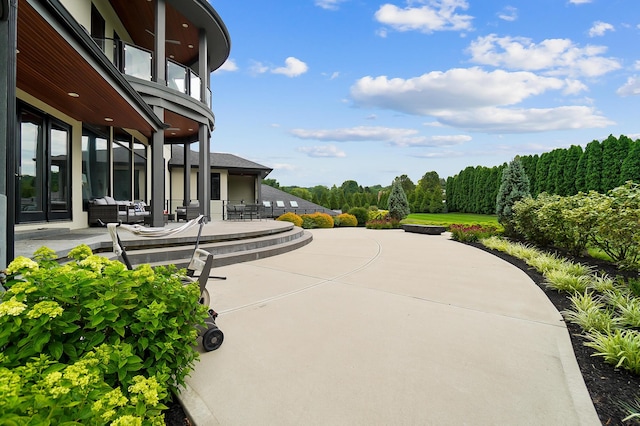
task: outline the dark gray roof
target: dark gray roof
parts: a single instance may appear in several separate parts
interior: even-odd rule
[[[231,171],[260,173],[264,177],[268,175],[273,169],[229,153],[210,153],[210,164],[212,168],[223,169]],[[179,146],[172,146],[171,157],[169,163],[169,167],[176,166],[184,167],[184,149]],[[199,153],[195,151],[190,151],[190,159],[192,168],[199,168]]]
[[[338,213],[332,210],[306,200],[275,188],[268,185],[262,184],[261,189],[262,201],[270,201],[274,212],[274,216],[277,216],[283,213],[292,211],[301,214],[317,212],[323,212],[335,217]],[[284,209],[276,206],[276,201],[283,201],[285,205]],[[296,201],[299,207],[292,207],[289,201]]]

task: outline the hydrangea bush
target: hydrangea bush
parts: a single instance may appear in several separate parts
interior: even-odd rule
[[[198,303],[200,295],[198,284],[184,284],[184,273],[173,266],[153,268],[144,264],[131,271],[120,262],[94,255],[85,244],[69,252],[70,262],[63,265],[57,264],[55,253],[46,247],[36,251],[33,260],[19,256],[7,267],[4,287],[8,290],[0,295],[0,424],[62,424],[66,421],[75,424],[164,424],[162,411],[171,391],[182,385],[198,357],[194,344],[197,334],[197,326],[203,326],[207,308]]]

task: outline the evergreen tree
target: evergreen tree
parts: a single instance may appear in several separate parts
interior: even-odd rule
[[[560,193],[564,180],[564,173],[566,158],[566,149],[556,149],[551,151],[552,159],[550,166],[546,192],[554,194],[565,195]]]
[[[591,190],[603,193],[601,181],[602,169],[602,147],[600,141],[594,140],[585,146],[585,153],[587,156],[587,160],[585,166],[585,192]]]
[[[405,218],[410,212],[408,201],[399,179],[395,179],[392,186],[391,192],[388,199],[388,206],[389,214],[393,219],[401,220]]]
[[[620,172],[622,164],[628,153],[628,142],[626,137],[617,138],[610,134],[609,137],[602,142],[602,169],[601,188],[603,192],[617,187],[620,177]]]
[[[528,178],[529,178],[531,191],[533,191],[535,187],[535,182],[536,168],[539,157],[536,153],[536,155],[521,156],[520,158]]]
[[[576,176],[579,162],[583,152],[581,147],[577,145],[573,145],[566,151],[565,164],[565,169],[563,175],[563,180],[560,186],[561,193],[557,193],[560,195],[575,195],[578,191],[576,185]]]
[[[640,139],[635,141],[631,142],[631,146],[628,154],[623,163],[621,168],[621,172],[620,181],[624,182],[628,181],[632,181],[636,183],[640,183]]]
[[[541,154],[536,166],[536,171],[535,178],[536,186],[534,189],[534,193],[537,194],[547,191],[547,187],[549,178],[549,171],[551,163],[552,157],[551,153],[544,153]]]
[[[530,184],[519,158],[517,156],[509,164],[503,173],[496,201],[496,213],[498,217],[498,221],[503,225],[507,234],[513,234],[515,230],[511,221],[513,214],[512,208],[515,202],[530,196]]]

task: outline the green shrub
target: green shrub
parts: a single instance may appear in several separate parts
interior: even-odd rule
[[[316,212],[311,214],[304,214],[300,216],[303,221],[302,227],[307,229],[316,228],[334,228],[334,221],[332,217],[326,213]]]
[[[449,230],[451,233],[452,237],[455,241],[466,242],[474,242],[497,234],[497,228],[492,226],[472,225],[464,225],[454,224],[449,226]]]
[[[377,220],[384,220],[388,218],[389,216],[389,211],[387,210],[383,210],[377,209],[375,210],[369,210],[368,213],[368,221]]]
[[[303,219],[298,215],[292,212],[287,212],[277,218],[276,219],[276,220],[281,221],[285,221],[293,223],[295,226],[302,227],[303,223]]]
[[[367,222],[368,218],[368,212],[366,208],[360,207],[354,207],[348,211],[348,214],[350,214],[356,217],[358,226],[365,226]]]
[[[54,411],[68,421],[79,417],[63,417],[69,412],[81,413],[87,420],[103,412],[90,404],[74,410],[73,405],[88,400],[77,397],[84,394],[91,402],[104,399],[108,393],[115,392],[130,396],[117,411],[118,416],[128,415],[123,406],[130,403],[134,405],[133,414],[155,417],[167,395],[166,389],[176,390],[192,369],[198,355],[194,343],[198,333],[196,327],[204,324],[207,308],[199,304],[199,289],[197,284],[183,284],[184,273],[173,266],[153,269],[147,264],[130,271],[120,262],[94,255],[85,244],[68,253],[72,261],[64,265],[56,264],[54,251],[44,248],[35,253],[34,260],[19,256],[7,268],[6,292],[0,295],[0,383],[18,373],[25,384],[16,400],[0,391],[0,412],[18,416],[25,415],[25,402],[34,397],[44,418]],[[141,380],[154,381],[158,400],[152,403],[131,396],[131,390],[143,386]],[[43,384],[49,389],[46,403],[36,392]]]
[[[356,227],[358,224],[357,218],[354,215],[346,213],[342,213],[334,218],[334,225],[337,227]]]
[[[366,224],[366,229],[397,229],[401,228],[400,220],[394,219],[390,217],[384,219],[368,221]]]

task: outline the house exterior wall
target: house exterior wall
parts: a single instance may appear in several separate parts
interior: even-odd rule
[[[231,204],[239,204],[243,202],[247,204],[252,204],[258,202],[255,188],[257,179],[256,176],[250,175],[229,175],[228,180],[228,199]]]

